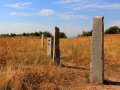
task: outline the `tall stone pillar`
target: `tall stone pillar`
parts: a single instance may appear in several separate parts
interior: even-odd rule
[[[48,58],[52,58],[53,54],[53,38],[51,37],[47,39],[47,56]]]
[[[53,51],[53,61],[55,65],[59,65],[60,63],[60,52],[59,43],[60,45],[59,36],[59,28],[57,27],[55,27],[54,38]]]
[[[93,25],[92,38],[92,50],[91,54],[92,52],[91,58],[90,73],[90,82],[93,83],[103,83],[104,81],[104,17],[99,16],[95,16],[97,17],[94,17],[93,21]]]
[[[44,48],[44,34],[42,34],[41,43],[41,48]]]

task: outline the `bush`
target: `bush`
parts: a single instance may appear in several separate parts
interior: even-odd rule
[[[92,36],[92,30],[90,31],[83,31],[82,36]]]
[[[47,31],[43,32],[39,31],[39,32],[25,33],[25,32],[21,34],[17,34],[13,33],[9,34],[0,34],[0,36],[4,37],[8,37],[21,36],[42,36],[40,35],[44,34],[44,37],[52,37],[52,34],[51,33]],[[66,34],[64,32],[60,32],[60,38],[67,38]]]
[[[67,36],[64,32],[60,32],[60,38],[67,38]]]
[[[120,28],[118,26],[114,26],[109,28],[105,31],[105,34],[120,34]]]
[[[44,33],[43,31],[44,37],[52,37],[52,34],[50,32],[46,31]]]
[[[11,33],[10,35],[11,37],[15,37],[17,35],[15,33]]]

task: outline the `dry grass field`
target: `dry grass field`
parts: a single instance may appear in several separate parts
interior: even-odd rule
[[[41,41],[39,37],[12,37],[0,38],[0,89],[3,90],[120,90],[120,35],[106,35],[105,38],[105,66],[104,70],[105,74],[105,85],[98,84],[98,83],[94,84],[90,84],[89,81],[89,69],[91,57],[91,37],[83,37],[67,39],[62,39],[60,40],[61,60],[61,65],[59,66],[54,66],[52,62],[52,59],[47,58],[46,52],[46,48],[47,44],[45,39],[45,45],[43,49],[41,47]]]

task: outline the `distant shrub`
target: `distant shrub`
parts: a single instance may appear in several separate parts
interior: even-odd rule
[[[26,33],[23,33],[23,36],[26,36]]]
[[[45,35],[43,36],[48,37],[52,37],[52,34],[50,32],[46,31],[42,33]]]
[[[13,37],[18,36],[14,33],[11,33],[10,36]]]
[[[13,33],[9,34],[0,34],[0,36],[4,37],[8,37],[21,36],[42,36],[40,35],[44,34],[44,37],[52,37],[52,34],[51,33],[47,31],[43,32],[39,31],[39,32],[25,33],[25,32],[21,34],[17,34]],[[67,38],[67,36],[64,32],[60,32],[60,38]]]
[[[118,26],[114,26],[109,28],[105,31],[105,34],[120,34],[120,28]]]
[[[90,31],[83,31],[81,35],[80,33],[77,37],[82,36],[92,36],[92,30]]]
[[[60,38],[67,38],[67,36],[64,32],[60,32]]]

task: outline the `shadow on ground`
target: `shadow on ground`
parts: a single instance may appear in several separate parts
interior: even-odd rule
[[[69,68],[76,69],[89,70],[89,69],[81,67],[71,66],[62,64],[61,67]]]
[[[106,85],[111,85],[120,86],[120,82],[117,82],[109,80],[105,80],[104,83]]]

